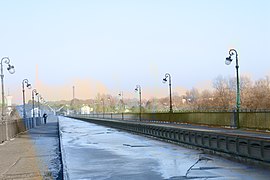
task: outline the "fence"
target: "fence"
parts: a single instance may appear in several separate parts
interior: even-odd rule
[[[193,124],[213,126],[230,127],[235,127],[235,118],[236,112],[183,112],[179,113],[141,113],[141,117],[139,113],[100,113],[80,115],[81,116],[96,118],[110,119],[123,120],[132,120],[136,121],[143,120],[141,121],[159,122],[182,123]],[[270,130],[270,112],[266,111],[265,112],[239,112],[239,122],[240,128],[246,128],[262,130]]]
[[[18,134],[40,125],[43,124],[42,118],[36,117],[38,118],[30,118],[14,120],[11,120],[7,122],[7,126],[5,122],[0,122],[0,144],[7,140],[12,138],[16,136]],[[8,132],[7,130],[8,128]]]

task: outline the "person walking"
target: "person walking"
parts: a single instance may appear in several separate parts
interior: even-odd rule
[[[43,114],[44,124],[48,123],[47,122],[47,117],[48,117],[46,113]]]

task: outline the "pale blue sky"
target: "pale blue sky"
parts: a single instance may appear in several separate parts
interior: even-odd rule
[[[189,88],[199,83],[213,79],[219,75],[234,76],[235,72],[234,65],[229,67],[223,63],[230,47],[238,49],[241,73],[251,74],[256,79],[261,78],[270,73],[270,1],[266,0],[126,0],[119,1],[109,0],[31,0],[0,0],[0,57],[9,56],[16,69],[16,74],[10,75],[5,72],[6,88],[11,87],[11,92],[15,92],[15,88],[20,89],[22,78],[28,78],[34,82],[36,63],[39,67],[39,76],[41,81],[52,86],[68,83],[73,79],[82,79],[89,78],[101,82],[110,89],[116,89],[133,90],[136,84],[140,84],[144,87],[164,87],[161,81],[166,71],[172,74],[174,86]]]

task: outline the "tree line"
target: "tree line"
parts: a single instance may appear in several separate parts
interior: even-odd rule
[[[173,93],[173,108],[174,112],[189,111],[233,111],[236,106],[236,77],[229,77],[217,76],[212,82],[212,89],[201,89],[193,88],[189,90],[188,89],[184,95],[177,95],[177,93]],[[241,110],[247,111],[266,110],[270,110],[270,80],[269,76],[254,81],[249,77],[243,75],[240,79]],[[92,111],[97,112],[110,112],[114,113],[125,112],[139,112],[138,98],[131,99],[125,98],[123,102],[121,98],[107,94],[98,94],[94,99],[82,100],[75,99],[70,102],[70,109],[79,111],[80,107],[87,105],[92,108]],[[165,112],[169,111],[169,96],[164,98],[160,98],[142,99],[142,108],[143,112]]]

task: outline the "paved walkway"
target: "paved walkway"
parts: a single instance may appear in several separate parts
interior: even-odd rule
[[[0,179],[25,179],[29,180],[36,179],[62,179],[61,168],[61,158],[59,145],[58,128],[58,118],[53,116],[48,118],[48,123],[32,129],[28,132],[22,133],[15,138],[10,141],[0,144]]]

